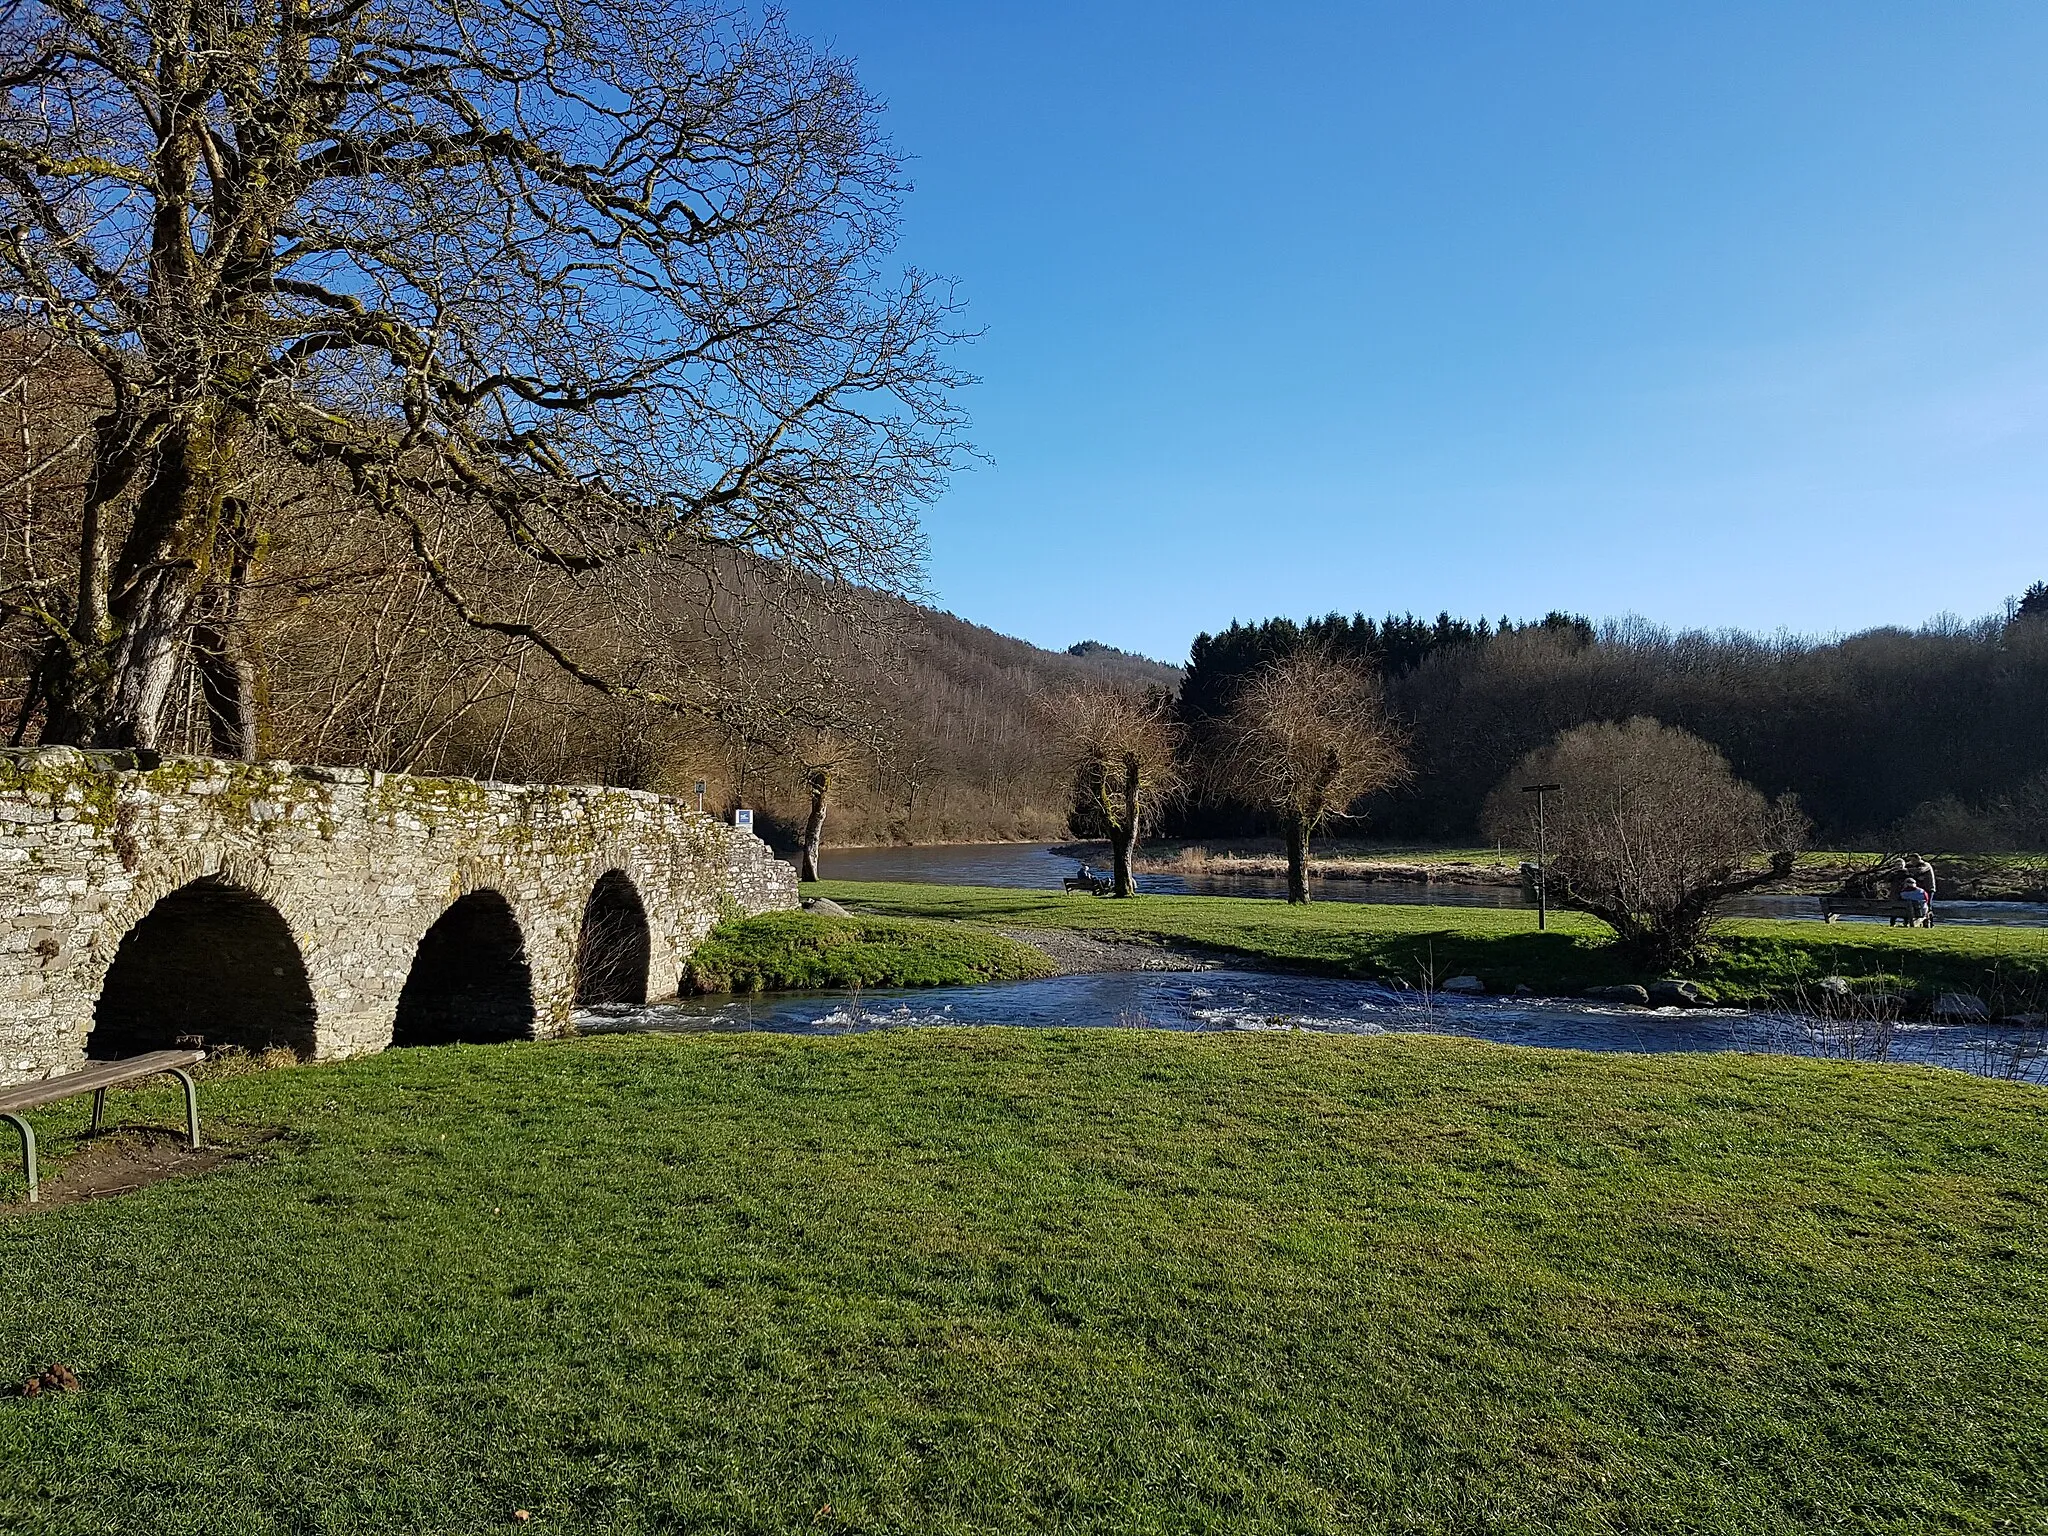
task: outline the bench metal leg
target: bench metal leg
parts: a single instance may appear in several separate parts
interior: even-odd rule
[[[90,1128],[91,1132],[98,1132],[102,1127],[107,1089],[101,1088],[94,1091]]]
[[[183,1087],[186,1103],[186,1113],[189,1145],[194,1151],[200,1148],[200,1127],[195,1083],[190,1076],[182,1070],[170,1069],[170,1074],[177,1078]]]
[[[22,1143],[24,1168],[27,1182],[27,1199],[31,1204],[39,1201],[39,1194],[36,1138],[32,1127],[24,1117],[10,1112],[0,1112],[0,1118],[12,1123],[19,1133]]]

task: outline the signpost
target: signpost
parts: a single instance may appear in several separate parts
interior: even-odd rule
[[[696,809],[701,814],[703,810],[703,804],[707,786],[705,780],[699,780],[695,782]]]
[[[1545,795],[1562,790],[1562,785],[1552,783],[1523,786],[1522,792],[1536,795],[1539,850],[1536,881],[1538,902],[1539,931],[1547,929],[1547,840],[1545,818]]]
[[[754,813],[751,809],[741,808],[734,811],[734,824],[736,828],[752,831]]]

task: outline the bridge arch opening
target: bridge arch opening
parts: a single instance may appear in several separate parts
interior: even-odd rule
[[[253,892],[219,877],[206,877],[183,886],[163,897],[122,939],[99,995],[85,1049],[89,1058],[108,1059],[181,1046],[238,1047],[256,1052],[282,1046],[305,1058],[314,1052],[316,1009],[302,955],[289,926],[277,909]]]
[[[463,896],[449,907],[422,938],[399,999],[392,1044],[408,1046],[495,1042],[532,1037],[535,1015],[530,970],[518,921],[506,899],[496,890],[482,889]]]
[[[631,879],[620,870],[610,870],[596,881],[586,904],[578,939],[575,1002],[578,1006],[639,1005],[646,1003],[652,942],[645,907]]]

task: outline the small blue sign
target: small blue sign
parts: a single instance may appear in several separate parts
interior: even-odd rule
[[[741,808],[734,811],[734,825],[739,828],[752,830],[754,813],[751,809]]]

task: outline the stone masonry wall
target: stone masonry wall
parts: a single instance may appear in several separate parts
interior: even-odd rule
[[[653,793],[601,788],[500,785],[337,769],[171,757],[145,769],[123,756],[56,748],[0,758],[0,1084],[41,1078],[80,1067],[98,996],[123,937],[162,897],[212,876],[259,896],[282,916],[299,948],[315,1005],[313,1055],[327,1059],[377,1051],[391,1043],[396,1006],[422,936],[458,897],[494,889],[512,906],[524,940],[539,1035],[568,1027],[583,909],[597,880],[614,869],[628,877],[645,907],[650,931],[649,997],[674,995],[686,957],[722,914],[795,907],[795,873],[754,836]]]

